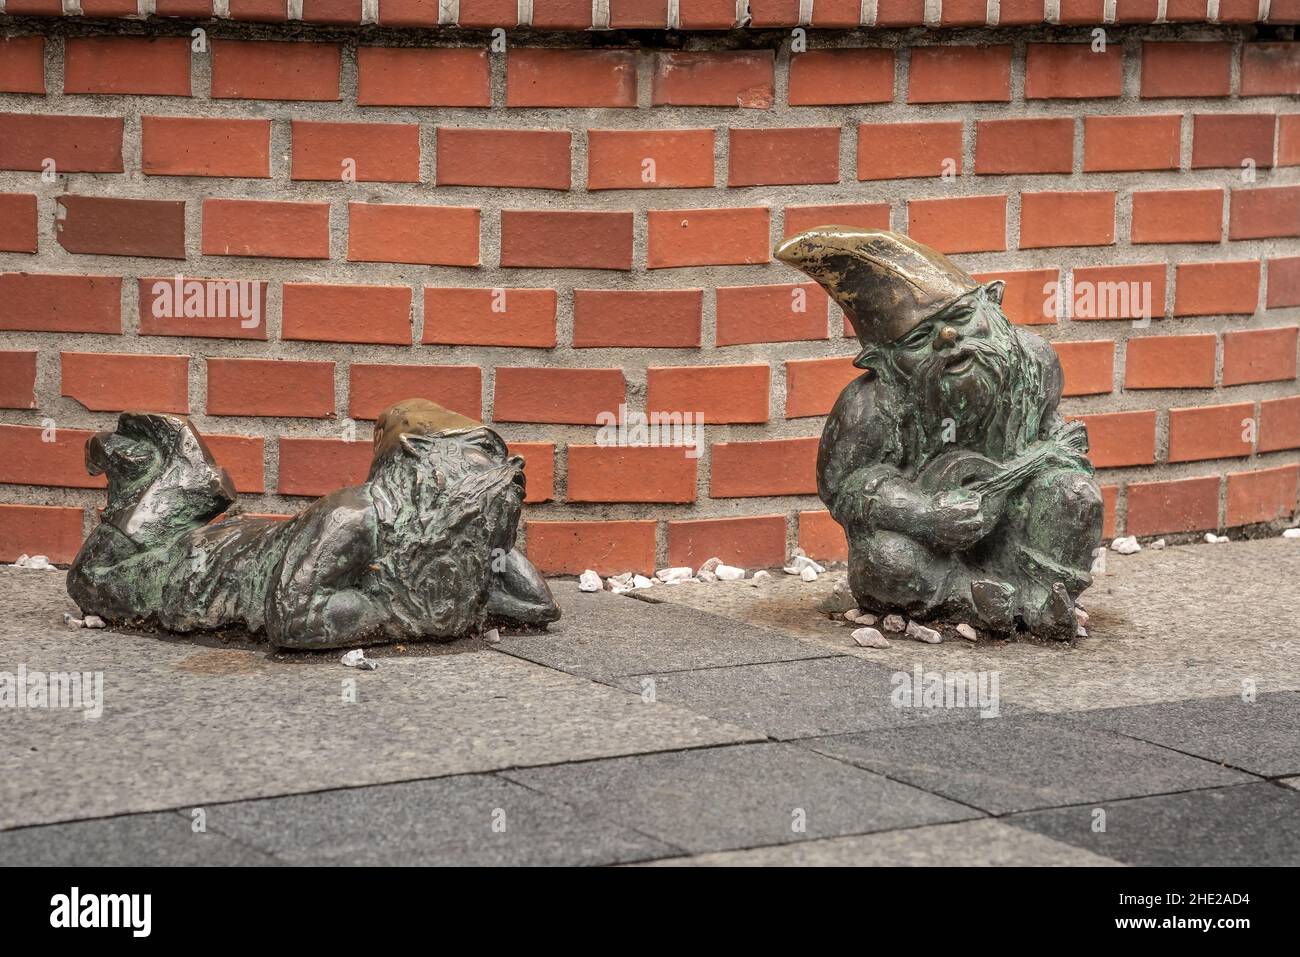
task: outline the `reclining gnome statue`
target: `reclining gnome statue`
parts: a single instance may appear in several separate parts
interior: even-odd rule
[[[326,495],[287,522],[235,514],[214,522],[235,500],[231,483],[187,419],[165,414],[122,413],[115,432],[96,434],[86,445],[88,471],[108,476],[108,502],[100,524],[85,542],[68,573],[68,591],[81,610],[112,622],[156,625],[178,633],[238,626],[267,634],[272,646],[315,649],[420,639],[452,639],[494,623],[543,626],[561,615],[543,578],[514,545],[525,490],[523,465],[493,430],[424,400],[407,400],[386,410],[377,420],[370,473],[364,484]]]
[[[1082,422],[1065,423],[1058,412],[1063,373],[1054,351],[1043,339],[1009,323],[1001,308],[1003,282],[978,283],[941,254],[894,232],[826,225],[789,238],[776,249],[776,257],[816,279],[846,312],[862,347],[853,365],[866,371],[842,391],[825,425],[817,463],[818,494],[848,535],[850,589],[861,608],[903,611],[914,617],[976,621],[997,634],[1023,628],[1040,635],[1069,638],[1076,634],[1075,599],[1091,582],[1091,561],[1102,535],[1103,506],[1087,451],[1087,432]]]

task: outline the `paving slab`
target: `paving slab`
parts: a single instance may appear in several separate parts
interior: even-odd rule
[[[1058,716],[1015,716],[990,721],[926,723],[910,727],[800,741],[801,745],[998,815],[1024,810],[1234,784],[1258,779],[1204,760],[1108,731],[1080,726]]]
[[[1300,776],[1297,776],[1278,780],[1278,783],[1296,790],[1300,790]]]
[[[949,708],[895,707],[894,699],[896,670],[849,656],[708,669],[668,674],[634,676],[615,681],[618,686],[640,693],[652,686],[656,701],[681,705],[696,712],[766,732],[771,738],[788,739],[910,725],[922,721],[957,720],[989,720],[1008,713],[994,698],[982,712],[978,706]]]
[[[191,815],[171,811],[31,827],[0,832],[0,862],[5,866],[50,866],[73,867],[98,866],[264,866],[278,863],[272,856],[211,830],[195,831]]]
[[[1260,695],[1248,702],[1239,697],[1203,699],[1146,706],[1085,712],[1073,715],[1071,720],[1111,730],[1266,777],[1300,774],[1300,694],[1291,692]]]
[[[1142,866],[1300,866],[1300,793],[1271,783],[1258,783],[1104,803],[1104,831],[1095,830],[1094,806],[1049,809],[1004,818],[1006,823],[1128,864]]]
[[[556,799],[492,774],[460,776],[217,805],[207,809],[209,827],[290,863],[404,866],[600,865],[662,857],[679,853],[677,849],[599,816],[585,815]]]
[[[878,775],[788,744],[767,743],[630,757],[504,772],[504,776],[575,806],[581,814],[604,817],[694,853],[752,847],[979,817],[979,812]]]
[[[717,867],[798,866],[869,867],[1034,866],[1107,867],[1122,866],[1116,861],[1031,832],[986,819],[919,827],[874,834],[808,841],[792,844],[674,858],[651,862],[642,866],[700,866]]]
[[[564,615],[545,635],[506,636],[498,647],[501,651],[572,674],[604,680],[625,676],[760,662],[784,661],[829,656],[839,653],[820,644],[798,640],[772,630],[705,613],[681,605],[648,603],[606,592],[580,593],[574,582],[554,582],[552,587]],[[705,587],[697,585],[661,586],[666,590]]]

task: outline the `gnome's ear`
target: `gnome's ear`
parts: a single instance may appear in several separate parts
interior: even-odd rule
[[[989,299],[993,302],[1000,305],[1002,304],[1005,288],[1005,281],[1001,280],[995,280],[984,284],[983,287]]]

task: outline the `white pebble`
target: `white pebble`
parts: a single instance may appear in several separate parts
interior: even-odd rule
[[[1148,547],[1154,550],[1162,550],[1166,547],[1166,543],[1165,539],[1161,538],[1150,543]]]
[[[883,622],[884,629],[891,632],[903,632],[906,627],[906,623],[902,616],[895,614],[885,615]]]
[[[1282,533],[1282,537],[1292,539],[1300,538],[1300,527],[1292,528],[1285,529]]]
[[[756,571],[750,580],[752,585],[757,586],[765,582],[771,578],[770,572],[761,569]]]
[[[745,570],[740,568],[723,564],[718,564],[714,570],[718,580],[727,581],[738,581],[745,579]]]
[[[93,615],[87,615],[83,622],[84,627],[91,629],[103,629],[107,627],[105,622],[101,617]]]
[[[978,640],[978,633],[972,626],[966,623],[959,623],[956,627],[957,633],[963,638],[967,640],[974,641]]]
[[[1117,538],[1111,543],[1111,549],[1117,553],[1126,555],[1135,553],[1141,550],[1141,546],[1137,541],[1136,536],[1129,536]]]
[[[722,563],[720,559],[716,557],[711,557],[700,566],[699,572],[701,575],[705,572],[713,574]]]
[[[717,576],[713,571],[701,569],[697,576],[699,581],[703,583],[712,583],[717,581]]]
[[[647,588],[651,587],[655,584],[654,580],[639,574],[635,574],[631,580],[631,586],[634,588]]]
[[[341,663],[347,667],[363,670],[375,670],[377,667],[376,663],[366,658],[363,650],[359,649],[355,649],[346,653],[341,659]]]
[[[872,648],[890,648],[890,643],[881,632],[871,627],[863,627],[853,631],[851,637],[857,646]]]
[[[1229,542],[1229,538],[1226,536],[1221,536],[1211,532],[1207,532],[1204,539],[1207,544],[1220,544]]]
[[[55,567],[50,562],[47,556],[41,555],[37,555],[29,556],[23,553],[11,567],[26,568],[38,570],[47,570]]]
[[[659,570],[655,576],[665,583],[675,581],[682,581],[692,576],[692,570],[690,567],[672,567]]]
[[[824,573],[825,568],[807,557],[800,551],[796,549],[796,553],[792,554],[783,569],[786,574],[795,575],[802,575],[805,569],[812,569],[815,574]]]
[[[70,627],[77,628],[85,627],[85,623],[83,619],[75,617],[70,612],[65,612],[63,616],[64,623]]]
[[[921,642],[934,644],[941,643],[943,639],[939,632],[931,628],[920,625],[915,622],[909,622],[906,628],[906,633],[908,637]]]
[[[498,628],[494,628],[482,634],[482,637],[485,642],[489,644],[495,644],[501,642],[501,637]]]
[[[602,584],[600,576],[593,570],[587,569],[579,576],[579,588],[581,592],[596,592],[602,590]]]
[[[864,612],[859,615],[856,620],[857,623],[864,626],[876,626],[878,619],[876,615]]]
[[[846,621],[851,623],[857,621],[859,615],[862,614],[862,610],[855,607],[842,613],[842,618]]]
[[[812,582],[817,580],[818,574],[814,567],[807,565],[801,569],[799,575],[802,581],[807,582]]]

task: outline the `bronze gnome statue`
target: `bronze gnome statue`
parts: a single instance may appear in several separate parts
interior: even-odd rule
[[[217,520],[235,500],[230,480],[187,419],[171,415],[123,413],[114,432],[96,434],[86,445],[88,471],[108,476],[108,501],[100,524],[84,543],[68,574],[68,591],[81,610],[113,622],[155,625],[178,633],[238,626],[266,634],[273,645],[284,648],[329,648],[418,639],[451,639],[495,623],[539,626],[558,619],[560,613],[543,578],[514,546],[525,490],[523,465],[494,431],[425,400],[407,400],[382,413],[376,425],[373,461],[365,484],[326,495],[289,521],[234,515]]]
[[[1091,560],[1102,535],[1103,505],[1087,453],[1087,432],[1082,422],[1065,423],[1058,411],[1063,374],[1054,350],[1042,339],[1010,323],[1001,309],[1002,282],[978,283],[942,255],[897,233],[828,225],[796,235],[779,245],[776,256],[817,280],[846,312],[862,346],[854,364],[866,372],[843,389],[824,427],[817,465],[819,495],[848,535],[850,589],[862,608],[902,611],[921,619],[946,617],[976,622],[1000,634],[1024,628],[1037,634],[1066,638],[1076,634],[1075,599],[1091,582]]]

